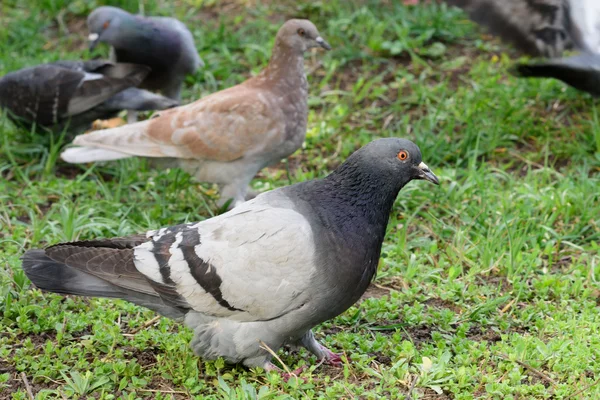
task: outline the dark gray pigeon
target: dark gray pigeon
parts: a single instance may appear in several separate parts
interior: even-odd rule
[[[332,49],[311,21],[292,19],[284,23],[277,33],[269,65],[260,73],[237,85],[212,94],[196,101],[156,115],[151,119],[117,128],[98,131],[76,137],[73,142],[76,146],[65,150],[60,156],[69,163],[81,163],[114,160],[138,156],[156,159],[169,159],[169,164],[183,169],[200,181],[217,183],[220,187],[220,205],[228,204],[235,206],[244,202],[248,196],[249,183],[259,170],[289,156],[302,146],[306,133],[308,109],[308,86],[304,65],[304,55],[310,48]]]
[[[551,60],[540,62],[517,64],[511,71],[521,77],[533,77],[556,78],[578,89],[597,96],[600,90],[600,0],[446,0],[447,3],[458,6],[466,10],[474,21],[487,27],[491,33],[513,43],[516,47],[530,55],[547,57]],[[567,49],[577,49],[582,53],[574,57],[560,58]]]
[[[600,54],[583,53],[578,55],[566,58],[548,60],[535,63],[524,63],[515,65],[510,71],[518,77],[554,78],[562,81],[579,90],[587,92],[595,96],[600,96]]]
[[[445,0],[448,4],[460,7],[466,11],[472,20],[486,27],[492,35],[497,35],[528,55],[551,57],[559,57],[565,49],[572,48],[580,43],[580,35],[571,22],[569,7],[569,0]]]
[[[89,61],[60,61],[19,70],[9,73],[0,79],[0,106],[13,121],[30,127],[34,124],[60,131],[68,127],[69,131],[77,133],[88,128],[94,120],[110,118],[123,109],[146,110],[160,110],[177,106],[177,101],[136,88],[149,72],[149,68],[141,65],[108,62],[103,60],[91,60]]]
[[[186,75],[194,73],[198,68],[204,65],[196,49],[192,35],[185,25],[180,21],[174,18],[164,17],[147,17],[131,14],[117,7],[105,6],[95,9],[88,17],[87,21],[89,32],[90,46],[91,50],[100,42],[105,42],[112,46],[114,61],[146,65],[151,68],[151,72],[145,79],[140,87],[154,91],[159,91],[166,97],[179,101],[182,83]]]
[[[203,221],[164,228],[125,238],[102,239],[54,245],[44,250],[30,250],[23,256],[23,269],[34,284],[41,289],[64,294],[121,298],[156,311],[165,316],[182,321],[195,332],[191,345],[196,354],[206,359],[222,357],[229,362],[272,370],[271,354],[261,346],[261,341],[276,352],[282,345],[303,346],[319,358],[334,364],[340,364],[340,357],[317,342],[310,328],[344,312],[360,298],[375,275],[390,213],[399,191],[412,179],[423,179],[438,184],[438,179],[422,161],[419,148],[409,140],[388,138],[374,141],[356,152],[326,178],[304,182],[264,193],[226,213]]]

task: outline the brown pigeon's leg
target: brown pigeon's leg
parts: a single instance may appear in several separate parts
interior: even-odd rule
[[[342,366],[341,354],[338,354],[333,352],[324,346],[317,342],[313,335],[312,331],[308,331],[302,338],[300,342],[307,350],[316,355],[318,359],[323,360],[326,364],[334,366]]]
[[[128,110],[127,113],[127,123],[129,124],[136,123],[138,119],[138,112],[134,110]]]
[[[248,182],[233,182],[225,185],[220,185],[220,198],[218,202],[218,206],[221,207],[229,200],[232,199],[229,205],[229,209],[236,207],[245,202],[246,191],[248,187]]]
[[[247,201],[252,199],[256,197],[256,196],[260,193],[249,188],[248,189],[245,196],[245,200]]]

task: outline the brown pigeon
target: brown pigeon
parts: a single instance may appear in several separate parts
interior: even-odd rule
[[[210,95],[195,102],[160,113],[155,117],[145,121],[117,128],[94,132],[76,137],[73,143],[81,147],[67,149],[61,156],[66,162],[81,163],[127,158],[135,156],[170,159],[200,181],[220,184],[222,205],[232,198],[234,206],[245,202],[249,183],[259,170],[292,154],[302,145],[306,133],[308,108],[307,104],[308,86],[304,69],[303,54],[310,48],[319,47],[330,49],[329,45],[320,35],[316,27],[308,20],[293,19],[286,22],[279,30],[268,66],[259,74],[238,85]]]

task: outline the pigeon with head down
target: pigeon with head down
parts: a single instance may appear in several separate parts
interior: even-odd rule
[[[181,88],[186,75],[194,73],[197,69],[204,65],[196,49],[192,34],[182,22],[174,18],[166,17],[146,17],[138,15],[133,15],[122,9],[110,6],[104,6],[96,9],[88,16],[87,22],[89,31],[90,46],[91,50],[100,42],[108,43],[112,48],[112,55],[116,61],[146,65],[151,68],[151,73],[143,80],[141,87],[153,91],[160,91],[164,96],[180,101]]]
[[[94,132],[76,137],[73,143],[81,147],[74,147],[63,152],[62,157],[66,162],[77,163],[111,160],[136,156],[169,159],[201,181],[220,184],[222,205],[232,199],[235,206],[245,202],[249,183],[259,170],[290,155],[300,148],[306,135],[308,108],[308,85],[305,72],[303,55],[308,49],[318,47],[330,49],[329,45],[320,35],[316,27],[309,20],[294,20],[286,22],[278,31],[269,64],[261,73],[236,86],[212,94],[192,103],[159,113],[149,120],[117,128]]]
[[[387,138],[374,141],[355,152],[339,167],[325,178],[300,183],[261,194],[229,212],[200,222],[167,227],[131,237],[95,240],[58,244],[43,250],[30,250],[23,256],[23,270],[38,288],[56,293],[121,298],[156,311],[168,317],[182,321],[195,332],[191,345],[196,354],[206,359],[222,358],[231,363],[242,363],[246,366],[274,369],[267,346],[274,351],[285,345],[305,347],[319,358],[334,364],[340,364],[340,357],[316,341],[310,328],[344,312],[362,296],[375,275],[390,213],[399,191],[413,179],[423,179],[438,184],[438,179],[422,160],[419,148],[407,139]]]
[[[68,127],[69,132],[80,132],[88,128],[93,121],[112,117],[120,111],[125,109],[142,111],[151,110],[160,110],[177,106],[177,101],[137,88],[149,71],[149,67],[140,65],[123,63],[114,63],[103,60],[90,60],[88,61],[60,61],[23,69],[9,73],[0,79],[0,105],[11,119],[20,124],[30,127],[34,125],[41,126],[57,131],[61,131]]]

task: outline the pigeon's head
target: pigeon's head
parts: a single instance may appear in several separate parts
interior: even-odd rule
[[[423,161],[419,147],[410,140],[398,138],[382,138],[374,141],[366,145],[351,155],[346,162],[353,164],[360,169],[368,170],[370,174],[375,174],[378,178],[382,178],[385,182],[390,183],[392,187],[400,188],[413,179],[420,179],[429,181],[435,184],[439,184],[439,180],[436,176]]]
[[[121,26],[122,22],[131,18],[131,14],[117,7],[104,6],[96,9],[88,16],[87,22],[89,33],[88,39],[90,40],[89,47],[92,51],[100,41],[112,44],[114,41],[118,40],[119,34],[119,27]]]
[[[330,51],[331,46],[322,38],[318,30],[313,23],[308,20],[302,19],[291,19],[284,23],[284,24],[279,30],[276,39],[276,43],[300,52],[303,52],[311,48],[320,47]]]

